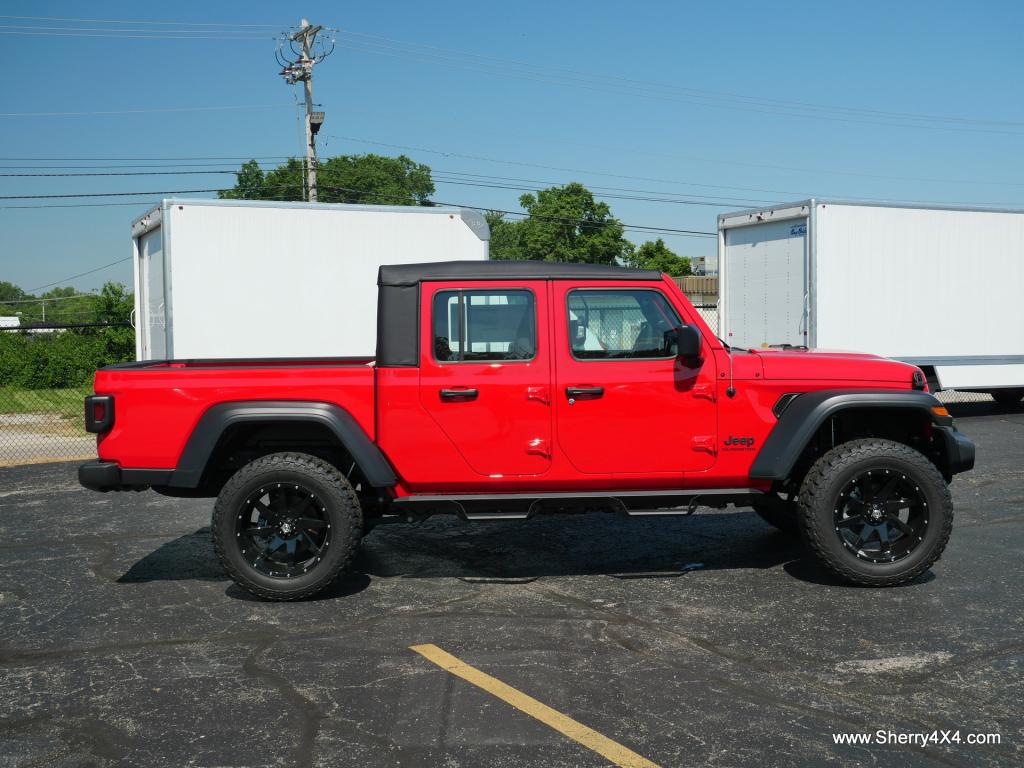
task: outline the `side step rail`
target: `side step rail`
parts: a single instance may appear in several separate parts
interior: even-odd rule
[[[576,492],[533,494],[462,494],[440,495],[435,494],[413,495],[392,500],[386,514],[400,516],[410,520],[422,519],[434,514],[455,514],[467,520],[524,520],[543,512],[576,512],[603,507],[631,516],[684,516],[693,514],[700,505],[724,509],[730,503],[736,506],[750,506],[757,499],[765,496],[765,492],[754,488],[729,488],[658,491]]]

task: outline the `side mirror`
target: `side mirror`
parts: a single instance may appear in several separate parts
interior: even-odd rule
[[[700,359],[702,350],[702,341],[700,332],[696,326],[690,325],[683,325],[666,332],[666,341],[670,344],[674,344],[676,351],[676,356],[683,361],[690,362]]]

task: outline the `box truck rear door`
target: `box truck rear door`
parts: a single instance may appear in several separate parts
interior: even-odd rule
[[[162,241],[162,227],[157,227],[139,237],[136,248],[138,284],[137,289],[140,293],[137,304],[138,309],[136,321],[141,343],[140,359],[145,360],[167,358],[166,314],[164,282],[164,255]]]
[[[772,344],[807,345],[805,309],[807,248],[807,218],[762,223],[726,229],[724,233],[724,253],[721,268],[723,283],[723,323],[724,337],[729,345],[754,348]]]

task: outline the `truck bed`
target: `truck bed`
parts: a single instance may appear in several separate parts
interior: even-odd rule
[[[297,400],[340,405],[353,416],[371,439],[375,437],[373,357],[352,358],[215,360],[169,360],[130,362],[106,367],[96,372],[94,388],[97,395],[113,395],[116,409],[113,428],[98,438],[97,451],[100,459],[116,460],[122,468],[173,469],[187,440],[204,412],[213,405],[227,401],[279,401]],[[140,440],[139,435],[160,435],[158,440]]]

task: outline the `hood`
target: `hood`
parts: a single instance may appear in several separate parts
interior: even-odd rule
[[[765,380],[843,380],[863,382],[881,382],[910,388],[915,370],[919,370],[916,366],[870,354],[838,351],[793,349],[766,349],[754,351],[762,361]]]

